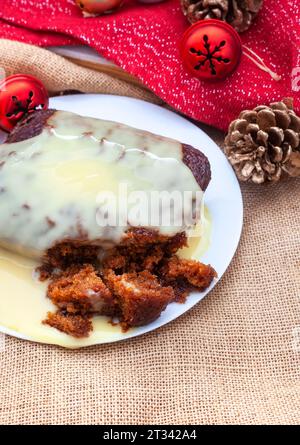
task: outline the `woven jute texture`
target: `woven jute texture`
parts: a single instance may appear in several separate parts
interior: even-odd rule
[[[300,210],[300,181],[290,180],[277,185],[265,186],[242,185],[245,210],[244,227],[239,248],[226,274],[207,298],[183,316],[159,330],[135,339],[119,343],[72,351],[50,346],[34,344],[8,337],[3,339],[0,357],[0,424],[145,424],[229,424],[300,423]],[[46,83],[49,75],[53,91],[65,86],[69,90],[70,64],[55,57],[60,67],[56,85],[55,69],[49,65],[51,57],[45,59],[44,66],[30,67],[17,50],[17,44],[13,55],[4,54],[5,44],[0,44],[0,58],[13,59],[13,71],[26,65],[32,74],[38,74]],[[93,85],[91,79],[99,74],[72,66],[78,74],[76,89],[101,92],[100,84]],[[115,92],[128,94],[128,85],[115,87],[114,79],[101,79],[103,92]],[[218,143],[223,137],[213,130],[205,128]]]
[[[86,93],[103,93],[130,96],[135,98],[142,99],[155,103],[163,103],[160,99],[152,93],[144,88],[108,75],[104,73],[81,67],[47,50],[29,45],[19,42],[14,42],[4,39],[0,39],[0,67],[6,76],[16,73],[23,73],[37,76],[43,82],[50,93],[54,94],[58,92],[65,91],[75,90]]]

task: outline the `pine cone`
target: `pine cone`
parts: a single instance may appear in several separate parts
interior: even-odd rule
[[[225,141],[224,151],[235,170],[238,178],[242,181],[251,181],[258,184],[268,181],[278,181],[284,173],[291,176],[300,176],[300,119],[293,110],[293,106],[292,99],[285,99],[281,102],[274,103],[269,106],[259,106],[252,110],[246,110],[241,112],[238,119],[234,120],[230,125]]]
[[[262,5],[263,0],[181,0],[182,9],[184,14],[191,23],[192,23],[205,19],[219,19],[227,22],[235,28],[238,32],[242,32],[248,29]]]

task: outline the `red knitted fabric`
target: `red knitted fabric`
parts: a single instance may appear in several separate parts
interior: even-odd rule
[[[283,77],[280,82],[274,81],[269,75],[258,68],[247,58],[243,56],[237,71],[226,80],[220,83],[205,83],[193,78],[183,69],[179,53],[179,44],[182,34],[189,25],[180,9],[179,0],[169,0],[155,5],[145,5],[129,0],[114,14],[93,18],[83,18],[81,12],[72,0],[9,0],[0,0],[0,37],[18,40],[39,45],[60,45],[80,42],[91,46],[104,56],[139,78],[152,90],[169,104],[184,114],[224,130],[243,108],[252,108],[258,104],[264,104],[289,96],[294,97],[295,110],[300,112],[300,11],[299,0],[265,0],[263,7],[250,30],[241,35],[243,43],[263,58],[267,65]]]

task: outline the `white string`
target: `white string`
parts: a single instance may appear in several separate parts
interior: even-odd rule
[[[279,81],[281,80],[281,76],[276,73],[269,68],[265,63],[261,57],[257,55],[254,51],[247,47],[248,46],[243,45],[243,48],[250,52],[250,53],[258,59],[258,61],[253,57],[251,55],[244,51],[245,56],[249,58],[254,64],[262,70],[270,74],[270,75],[275,81]]]

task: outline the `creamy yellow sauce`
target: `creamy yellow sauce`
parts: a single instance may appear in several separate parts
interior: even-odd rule
[[[119,326],[112,326],[105,317],[95,317],[93,321],[94,326],[94,330],[87,339],[76,339],[61,332],[42,323],[49,311],[56,311],[56,308],[46,296],[47,283],[41,283],[35,275],[34,271],[38,263],[15,253],[12,253],[4,249],[0,248],[0,326],[16,332],[35,341],[45,343],[55,344],[70,348],[75,348],[89,345],[105,341],[112,341],[121,337],[122,333]]]
[[[112,326],[106,317],[94,317],[93,322],[94,330],[87,339],[76,339],[41,323],[46,318],[47,312],[57,310],[46,296],[46,283],[41,283],[34,272],[39,263],[32,260],[0,248],[0,326],[16,332],[37,342],[56,344],[68,348],[77,348],[103,342],[108,342],[121,339],[125,336],[118,325]],[[212,221],[208,210],[206,206],[202,215],[202,225],[195,228],[195,233],[189,239],[189,247],[180,250],[179,255],[184,258],[200,259],[209,247]]]
[[[201,213],[201,222],[198,223],[192,231],[191,235],[189,238],[187,247],[181,249],[177,254],[182,258],[188,259],[201,260],[201,258],[207,251],[210,245],[212,225],[211,215],[207,206],[203,206]]]

